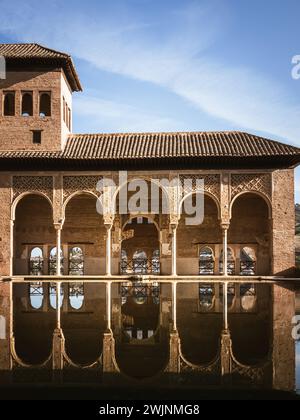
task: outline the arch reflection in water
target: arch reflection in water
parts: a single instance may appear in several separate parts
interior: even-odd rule
[[[240,288],[241,304],[242,309],[246,311],[250,311],[251,310],[255,307],[256,301],[256,288],[254,284],[242,284]]]
[[[200,309],[204,310],[208,310],[212,308],[214,306],[215,296],[215,288],[214,284],[201,284],[200,282],[199,289],[199,297]]]

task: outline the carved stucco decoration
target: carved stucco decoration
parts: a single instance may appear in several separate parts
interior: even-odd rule
[[[14,176],[13,179],[13,201],[20,195],[27,192],[34,192],[41,193],[45,195],[53,202],[53,176]]]
[[[63,176],[63,195],[64,201],[70,196],[75,193],[81,191],[94,193],[97,196],[101,194],[97,190],[97,183],[103,178],[100,176],[90,176]]]
[[[184,196],[192,192],[197,192],[197,180],[203,180],[204,184],[204,192],[207,192],[211,194],[219,201],[220,199],[220,175],[216,174],[205,174],[201,175],[188,174],[184,175],[180,175],[180,182],[182,187],[184,191]],[[190,180],[192,181],[187,183],[186,180]],[[186,182],[186,186],[184,186]]]
[[[270,198],[272,194],[272,183],[270,174],[231,174],[231,198],[233,198],[237,195],[242,192],[248,192],[255,191],[261,193]]]

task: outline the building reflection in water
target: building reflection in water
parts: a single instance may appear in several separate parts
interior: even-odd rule
[[[60,373],[60,380],[66,383],[95,381],[103,384],[108,376],[117,385],[127,385],[146,380],[164,386],[176,386],[269,388],[291,391],[295,389],[295,346],[292,336],[292,318],[295,312],[295,292],[286,285],[233,283],[163,282],[111,282],[107,283],[63,284],[58,291],[55,284],[45,282],[21,284],[14,284],[12,345],[13,379],[16,383],[30,381],[52,381],[57,379],[52,370]],[[60,300],[59,305],[52,303],[54,294]]]

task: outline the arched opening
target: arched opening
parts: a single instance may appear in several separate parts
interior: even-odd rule
[[[251,311],[254,309],[256,302],[256,289],[255,284],[247,283],[240,285],[241,308],[245,311]]]
[[[138,275],[153,274],[160,274],[160,259],[158,231],[156,225],[148,217],[136,217],[129,220],[123,229],[123,237],[121,253],[121,274],[134,274]]]
[[[243,248],[245,246],[256,250],[255,271],[255,275],[266,275],[270,274],[270,261],[271,253],[269,212],[269,208],[266,200],[259,195],[254,193],[244,193],[236,198],[233,203],[231,212],[232,216],[230,226],[228,233],[228,243],[239,245]],[[243,254],[244,263],[246,258]],[[252,267],[251,272],[254,268],[252,262]],[[247,256],[247,266],[249,259]],[[245,270],[249,271],[246,267]]]
[[[84,276],[84,256],[83,252],[81,248],[77,246],[70,248],[69,255],[69,275],[76,276]],[[69,283],[69,301],[71,308],[78,310],[82,308],[84,300],[84,284],[80,282],[75,282],[73,283]]]
[[[44,255],[42,250],[51,247],[56,242],[55,230],[53,224],[53,216],[52,207],[48,199],[41,195],[35,194],[28,194],[20,199],[16,206],[14,214],[15,218],[14,229],[14,252],[13,271],[15,275],[37,275],[48,274],[48,266],[47,261],[48,255]]]
[[[223,326],[222,308],[217,305],[218,290],[222,285],[216,284],[196,282],[192,283],[185,282],[177,285],[177,323],[179,334],[181,341],[182,353],[186,360],[197,365],[211,363],[216,357],[219,351],[219,346],[221,333]]]
[[[39,247],[35,247],[31,250],[30,254],[29,267],[29,274],[32,275],[43,275],[43,264],[44,266],[43,250]]]
[[[227,309],[228,311],[232,309],[234,305],[235,301],[236,293],[236,285],[232,283],[228,283],[227,288]],[[222,284],[220,288],[220,301],[223,306],[224,303],[224,284]]]
[[[167,365],[168,349],[168,341],[162,338],[167,334],[162,332],[160,309],[160,294],[161,292],[159,284],[155,282],[148,284],[138,282],[130,282],[121,284],[120,289],[120,295],[122,303],[121,308],[121,333],[120,338],[117,342],[116,353],[118,366],[120,367],[121,371],[132,377],[141,379],[153,376]]]
[[[58,248],[54,247],[50,250],[49,259],[49,275],[53,276],[57,275],[57,249]],[[60,249],[59,256],[60,260],[61,274],[64,274],[64,260],[63,251],[64,250]]]
[[[199,274],[202,275],[212,275],[214,274],[215,262],[213,250],[209,247],[203,247],[205,248],[201,248],[199,256]]]
[[[227,248],[227,274],[230,275],[234,275],[235,273],[235,260],[233,252],[231,248]],[[220,253],[219,266],[219,273],[222,274],[223,274],[223,248]]]
[[[51,94],[49,93],[41,93],[40,96],[40,106],[39,113],[40,117],[50,117],[51,115]]]
[[[241,250],[240,255],[240,274],[249,276],[257,274],[256,273],[256,258],[255,251],[251,248],[249,247],[245,247]]]
[[[222,236],[219,218],[219,211],[216,202],[209,196],[205,194],[202,201],[203,218],[202,223],[196,225],[192,225],[187,221],[192,217],[187,213],[185,205],[182,208],[182,212],[177,231],[177,273],[180,275],[196,275],[203,274],[212,275],[214,268],[214,262],[209,248],[214,249],[215,245],[222,243]],[[198,206],[195,193],[190,198],[192,207]],[[201,255],[199,255],[199,248],[201,251]]]
[[[15,93],[13,92],[8,92],[4,94],[4,116],[14,116],[15,114]]]
[[[215,297],[215,286],[212,284],[204,284],[200,283],[199,286],[199,300],[200,310],[204,310],[204,311],[212,309],[214,305]]]
[[[33,116],[33,97],[32,92],[27,92],[22,94],[22,100],[21,115],[25,117],[32,116]]]
[[[230,312],[228,316],[229,320],[229,325],[232,341],[233,354],[239,362],[248,365],[255,365],[267,360],[268,355],[269,356],[272,343],[272,310],[271,310],[273,299],[272,292],[273,286],[266,284],[256,284],[246,283],[240,285],[240,295],[241,305],[234,313]]]
[[[42,195],[32,193],[21,197],[15,206],[13,214],[15,219],[14,228],[14,265],[13,269],[14,275],[28,275],[37,276],[37,282],[33,282],[29,285],[25,283],[14,285],[14,330],[17,354],[26,362],[34,364],[44,362],[51,354],[53,333],[55,326],[55,311],[43,309],[48,293],[48,285],[38,280],[41,274],[48,275],[48,250],[52,247],[56,239],[53,218],[52,206],[48,199]]]
[[[96,196],[90,193],[81,193],[73,196],[69,199],[65,207],[65,220],[62,231],[62,240],[63,244],[68,245],[69,253],[68,271],[70,275],[97,275],[105,273],[105,238],[106,232],[102,216],[98,213],[96,208],[97,200]]]

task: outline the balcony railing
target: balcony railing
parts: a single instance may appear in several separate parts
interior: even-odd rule
[[[159,275],[160,273],[160,261],[157,259],[147,260],[149,259],[137,259],[129,260],[125,259],[121,261],[120,266],[120,273],[129,275],[132,274],[140,275],[147,274],[154,274]]]

